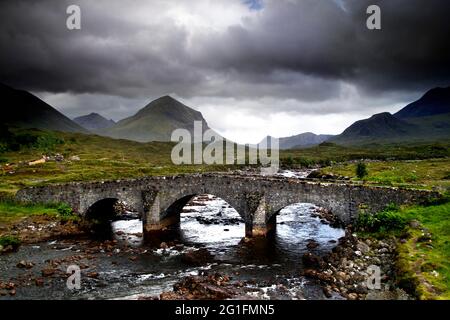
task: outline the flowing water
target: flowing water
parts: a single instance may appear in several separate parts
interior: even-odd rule
[[[94,271],[99,275],[95,277],[83,277],[81,290],[73,291],[67,290],[65,277],[54,277],[45,283],[44,287],[38,287],[32,284],[21,286],[17,291],[16,298],[65,299],[134,299],[143,296],[158,296],[161,292],[172,290],[172,285],[185,276],[202,274],[206,272],[217,272],[231,276],[233,280],[247,281],[242,295],[258,299],[324,299],[321,287],[299,275],[302,269],[301,258],[304,253],[310,251],[321,256],[335,247],[337,239],[344,235],[344,231],[322,223],[319,218],[311,216],[315,208],[312,204],[297,204],[284,208],[277,217],[277,226],[273,238],[263,239],[256,241],[244,241],[245,227],[237,212],[222,200],[209,196],[203,196],[187,205],[181,217],[180,227],[175,237],[179,245],[162,249],[148,246],[142,240],[142,221],[135,219],[112,222],[115,237],[119,244],[113,251],[100,251],[90,254],[88,258],[77,260],[75,264],[85,264],[86,273]],[[0,257],[0,280],[6,281],[6,276],[26,282],[27,277],[32,281],[38,272],[47,265],[49,260],[62,259],[85,252],[86,247],[93,245],[89,240],[67,240],[60,242],[53,242],[22,246],[17,253]],[[186,251],[206,248],[214,257],[199,267],[191,267],[182,262],[181,257]],[[19,260],[31,261],[36,264],[32,270],[18,269],[16,265]],[[310,250],[306,245],[313,240],[318,244],[317,248]]]

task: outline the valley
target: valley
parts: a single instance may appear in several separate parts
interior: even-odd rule
[[[171,155],[177,143],[169,141],[172,130],[182,128],[193,134],[195,121],[202,123],[202,131],[210,129],[202,114],[168,96],[154,100],[131,117],[115,122],[95,113],[71,120],[27,92],[6,88],[10,105],[18,107],[14,114],[6,116],[0,137],[0,249],[2,255],[0,269],[8,270],[0,280],[0,298],[39,298],[50,293],[54,299],[222,299],[447,299],[449,295],[448,230],[447,226],[450,164],[450,141],[448,137],[448,107],[447,91],[433,90],[398,114],[383,113],[355,123],[338,136],[305,133],[280,139],[280,170],[272,179],[280,179],[292,184],[297,181],[327,185],[331,184],[359,187],[405,188],[440,194],[440,198],[424,203],[394,206],[386,200],[385,209],[375,214],[365,215],[364,208],[350,225],[339,224],[336,215],[314,203],[296,203],[281,210],[273,229],[266,237],[251,237],[245,230],[249,221],[243,221],[232,206],[216,195],[198,194],[181,208],[179,223],[154,237],[146,238],[144,218],[130,209],[130,204],[115,201],[112,211],[126,213],[105,224],[91,221],[79,215],[66,203],[20,202],[15,193],[24,188],[79,182],[99,182],[156,177],[168,178],[185,174],[208,174],[215,178],[225,174],[254,180],[261,175],[260,159],[254,164],[239,164],[236,158],[231,164],[174,164]],[[70,263],[81,264],[84,288],[75,294],[65,289],[66,269]],[[373,292],[365,287],[366,269],[373,264],[382,266],[384,290]],[[20,118],[31,108],[35,114],[32,123]],[[231,144],[246,151],[247,161],[250,149],[259,146]],[[99,206],[100,217],[112,208]],[[359,177],[357,167],[364,165],[365,174]]]

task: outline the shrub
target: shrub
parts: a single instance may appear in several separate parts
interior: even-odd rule
[[[64,140],[57,137],[57,136],[51,134],[47,134],[38,137],[36,142],[35,145],[36,148],[42,151],[48,152],[49,151],[53,151],[57,145],[65,143],[64,142]]]
[[[69,205],[65,204],[60,204],[59,206],[58,204],[57,210],[59,214],[60,215],[64,217],[68,217],[73,215],[73,211],[71,207]]]
[[[357,165],[356,170],[356,174],[359,179],[362,179],[368,175],[368,172],[366,164],[363,162],[359,162]]]
[[[310,159],[301,157],[297,157],[299,158],[296,158],[296,162],[303,168],[308,168],[314,165],[314,161]]]
[[[294,160],[293,160],[292,156],[288,156],[287,158],[283,158],[282,160],[282,164],[289,167],[293,165],[294,164]]]
[[[4,152],[8,151],[8,145],[4,142],[0,142],[0,153],[4,153]]]
[[[378,232],[395,231],[400,231],[404,229],[407,225],[408,221],[397,212],[393,211],[386,210],[376,214],[371,214],[363,213],[359,215],[356,225],[357,230],[365,232],[369,232],[374,233]]]
[[[0,237],[0,245],[4,247],[11,246],[15,251],[20,245],[20,241],[17,237],[13,236],[4,236]]]
[[[332,161],[329,159],[322,159],[318,161],[319,165],[325,167],[323,166],[327,167],[325,166],[330,166],[332,165]]]

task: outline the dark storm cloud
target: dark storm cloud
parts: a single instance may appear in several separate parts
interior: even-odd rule
[[[230,27],[227,33],[219,36],[212,34],[209,39],[203,38],[197,57],[200,64],[207,60],[212,68],[239,70],[258,74],[261,82],[270,81],[274,70],[293,71],[325,79],[340,79],[352,82],[369,92],[383,90],[424,90],[438,84],[445,85],[450,82],[450,24],[448,20],[450,16],[450,2],[443,0],[434,0],[430,1],[416,0],[375,1],[371,0],[340,0],[341,6],[336,6],[336,2],[328,1],[305,0],[303,1],[269,1],[266,7],[267,12],[258,19],[250,20],[242,25]],[[382,31],[371,31],[366,28],[366,8],[371,4],[378,4],[382,11]],[[212,55],[216,59],[207,59]]]
[[[112,93],[118,95],[134,95],[144,88],[150,88],[155,92],[164,90],[168,87],[175,91],[182,91],[192,83],[201,82],[202,76],[198,71],[181,63],[185,52],[183,47],[186,39],[186,32],[172,23],[144,26],[121,17],[121,10],[126,12],[126,6],[112,6],[103,0],[103,7],[86,1],[82,11],[82,31],[70,31],[66,29],[66,8],[71,1],[17,1],[15,2],[1,3],[0,14],[2,26],[0,33],[2,48],[0,55],[1,71],[1,80],[14,85],[36,91],[88,93]]]
[[[450,2],[445,0],[391,0],[387,1],[363,0],[342,0],[336,1],[314,0],[292,1],[284,0],[244,1],[248,13],[239,21],[223,29],[192,29],[190,23],[178,24],[167,10],[171,5],[176,7],[176,1],[34,1],[17,0],[0,2],[0,81],[19,87],[38,92],[115,95],[125,97],[151,97],[172,92],[187,98],[195,96],[228,97],[280,97],[305,101],[325,101],[341,94],[342,83],[352,84],[365,95],[377,95],[381,92],[424,91],[432,86],[450,84],[450,48],[448,38],[450,34]],[[75,3],[82,7],[82,31],[70,31],[65,28],[66,6]],[[370,31],[365,27],[366,9],[369,4],[378,4],[382,10],[382,31]]]

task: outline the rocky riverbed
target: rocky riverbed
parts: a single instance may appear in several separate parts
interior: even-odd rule
[[[323,257],[320,257],[310,253],[306,253],[303,257],[303,261],[306,269],[302,272],[305,276],[317,279],[323,286],[323,290],[326,296],[330,297],[334,291],[349,300],[364,299],[388,299],[401,300],[412,299],[405,292],[397,287],[396,282],[395,267],[396,255],[396,242],[391,239],[378,240],[376,239],[360,239],[347,228],[345,236],[339,239],[339,244],[328,254]],[[374,271],[377,267],[380,270],[379,287],[377,288],[374,276]]]

